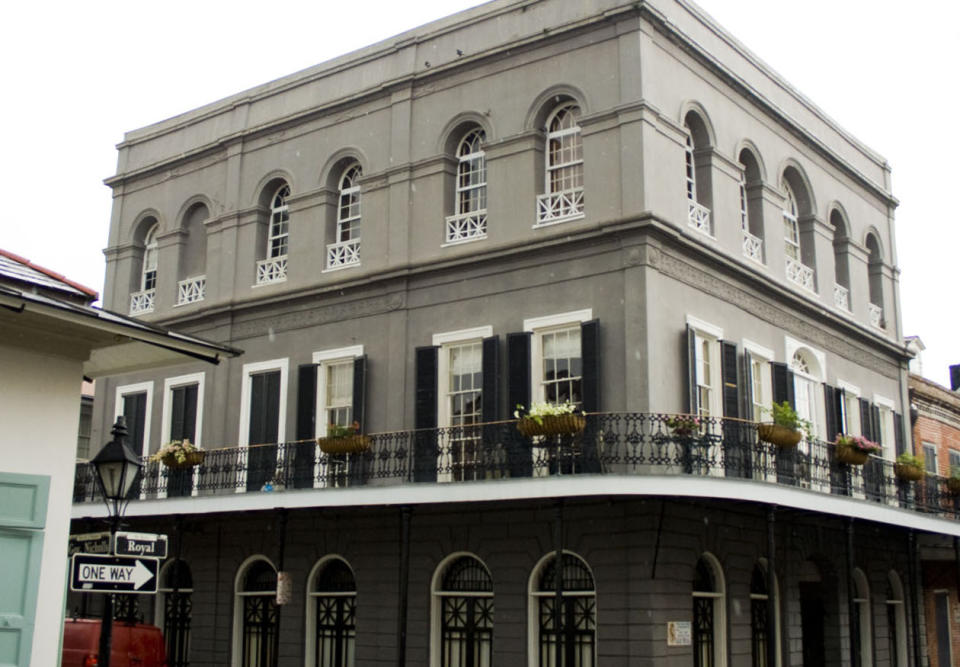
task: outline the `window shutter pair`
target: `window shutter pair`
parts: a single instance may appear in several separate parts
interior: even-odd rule
[[[741,395],[737,364],[737,347],[735,342],[719,341],[721,353],[721,393],[722,413],[723,417],[738,418],[741,414]],[[686,330],[688,361],[688,413],[695,415],[700,413],[699,396],[697,380],[697,365],[696,332],[688,323]],[[746,363],[745,378],[750,378],[749,356],[745,354]],[[747,382],[746,387],[752,386]]]
[[[316,435],[316,410],[318,371],[320,364],[302,364],[298,368],[297,414],[296,440],[312,440]],[[353,367],[353,384],[352,409],[353,420],[359,423],[361,432],[367,432],[364,411],[366,391],[366,356],[362,355],[354,358]]]

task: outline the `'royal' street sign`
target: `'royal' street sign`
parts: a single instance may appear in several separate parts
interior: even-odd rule
[[[111,535],[109,531],[69,535],[68,557],[76,553],[101,554],[111,554]]]
[[[167,557],[167,551],[168,539],[166,535],[159,534],[118,531],[115,538],[115,547],[114,551],[116,555],[156,557],[162,559]]]
[[[156,593],[159,562],[158,558],[110,556],[87,554],[74,554],[72,559],[70,587],[72,591],[81,592],[146,593]]]

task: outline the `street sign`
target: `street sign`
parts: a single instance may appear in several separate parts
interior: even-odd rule
[[[107,554],[111,553],[110,531],[99,532],[69,535],[68,557],[76,553],[101,554]]]
[[[120,556],[144,556],[160,558],[166,558],[168,541],[167,535],[159,534],[118,531],[115,538],[114,553]]]
[[[101,592],[154,594],[157,590],[157,574],[159,567],[158,558],[140,557],[109,556],[77,553],[72,557],[70,589],[77,592]]]

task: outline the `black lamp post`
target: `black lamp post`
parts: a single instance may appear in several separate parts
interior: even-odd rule
[[[96,473],[97,482],[107,507],[110,523],[111,545],[119,525],[120,518],[129,499],[128,495],[142,467],[140,460],[130,449],[125,442],[127,431],[124,417],[119,415],[112,429],[113,439],[105,444],[98,454],[92,460]],[[99,649],[99,667],[110,667],[112,636],[113,604],[113,594],[107,593],[104,602]]]

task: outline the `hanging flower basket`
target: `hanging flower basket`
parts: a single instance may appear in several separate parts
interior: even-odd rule
[[[329,455],[339,455],[360,453],[368,450],[371,445],[371,439],[367,436],[359,434],[341,436],[323,437],[317,439],[317,444],[322,452]]]
[[[757,432],[760,440],[776,445],[783,449],[792,449],[803,439],[803,432],[799,430],[783,426],[773,423],[759,423],[757,426]]]
[[[837,460],[848,465],[864,465],[867,461],[869,457],[869,453],[861,450],[849,444],[837,444],[835,451]]]
[[[540,417],[541,423],[531,417],[523,417],[517,423],[517,430],[526,437],[564,435],[575,435],[580,433],[585,429],[586,421],[584,415],[574,414],[563,414],[559,415],[545,415]]]
[[[923,478],[924,474],[924,469],[919,466],[907,463],[896,463],[894,467],[894,471],[897,478],[904,481],[917,481]]]
[[[173,469],[180,469],[191,468],[203,464],[205,459],[205,452],[197,450],[186,453],[183,461],[180,461],[175,453],[166,454],[159,460],[167,467]]]

